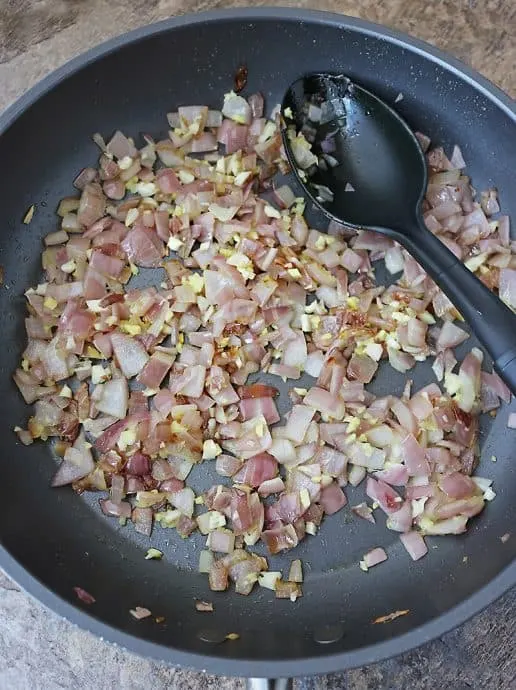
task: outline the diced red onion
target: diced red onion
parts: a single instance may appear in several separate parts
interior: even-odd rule
[[[364,519],[373,524],[376,522],[374,516],[372,509],[364,502],[363,502],[355,506],[352,506],[351,509],[356,515]]]
[[[89,593],[81,587],[73,587],[74,591],[79,599],[84,603],[89,605],[95,603],[96,599]]]
[[[86,442],[83,434],[80,434],[74,443],[74,445],[66,450],[63,461],[52,479],[51,486],[57,487],[72,483],[81,479],[93,471],[95,466],[90,447]]]
[[[98,410],[103,413],[119,419],[125,418],[127,412],[128,398],[129,391],[128,390],[127,380],[124,378],[115,378],[97,387],[101,390],[100,397],[95,398],[95,405]]]
[[[118,130],[107,145],[98,134],[94,138],[102,150],[98,168],[85,168],[74,181],[81,197],[64,199],[59,206],[60,227],[44,237],[42,264],[45,276],[36,289],[26,291],[28,344],[14,379],[26,403],[36,405],[26,429],[14,429],[24,445],[54,435],[62,460],[51,485],[73,484],[75,490],[111,490],[99,503],[104,514],[133,522],[137,531],[150,536],[154,518],[185,538],[198,528],[208,536],[208,549],[226,554],[218,561],[207,550],[202,567],[214,591],[226,590],[231,579],[238,593],[248,595],[259,578],[280,597],[301,597],[301,563],[294,560],[290,582],[260,574],[268,567],[264,558],[244,550],[262,540],[272,554],[290,549],[346,504],[345,485],[357,486],[368,474],[366,492],[374,504],[359,503],[351,510],[374,524],[373,509],[380,507],[414,561],[427,553],[422,534],[459,534],[494,495],[488,480],[474,477],[479,411],[493,411],[510,399],[510,391],[495,373],[481,372],[482,353],[474,347],[454,374],[454,351],[469,335],[452,320],[458,316],[453,305],[409,254],[387,237],[330,223],[327,234],[309,228],[291,187],[272,185],[274,172],[286,172],[278,106],[268,122],[263,116],[263,96],[254,94],[247,99],[229,92],[222,113],[203,106],[183,106],[169,116],[170,138],[156,143],[147,134],[142,149]],[[457,145],[449,161],[442,147],[427,152],[430,174],[423,209],[426,226],[512,308],[516,308],[516,271],[508,217],[492,218],[500,209],[495,188],[484,191],[476,202]],[[375,398],[366,388],[384,357],[402,374],[437,351],[433,368],[446,393],[433,383],[413,394],[408,380],[400,397]],[[327,136],[316,155],[309,142],[325,108],[311,104],[303,136],[287,130],[300,168],[336,166],[334,136]],[[274,399],[278,391],[264,380],[248,384],[248,377],[259,372],[297,381],[304,372],[316,379],[315,386],[290,391],[293,406],[284,425],[269,429],[281,419]],[[199,498],[184,482],[195,464],[205,460],[233,484],[213,486]],[[167,283],[139,289],[128,282],[140,269],[163,267]],[[390,287],[375,286],[371,263],[383,259],[390,274],[403,273]],[[364,557],[364,570],[386,559],[384,549],[374,549]],[[281,212],[257,196],[257,189],[271,189]],[[128,379],[135,377],[143,389],[129,393]],[[332,191],[320,184],[317,195],[330,200]],[[208,510],[194,519],[195,505],[203,503]],[[82,384],[76,389],[65,381],[74,374]],[[83,432],[94,440],[95,458]],[[425,152],[430,140],[417,135]],[[405,487],[403,498],[390,485]],[[226,148],[225,157],[217,152],[218,142]],[[507,426],[516,428],[512,413]],[[155,170],[157,158],[165,167]]]
[[[387,560],[387,555],[384,549],[380,547],[378,547],[366,553],[363,557],[363,561],[366,567],[366,568],[370,568],[383,562]]]
[[[131,516],[132,522],[134,523],[136,531],[147,536],[150,536],[152,532],[153,520],[153,513],[152,508],[133,508]]]
[[[112,333],[111,338],[114,353],[125,377],[131,378],[139,374],[149,359],[149,357],[144,348],[139,342],[128,336],[122,333]]]
[[[405,534],[400,534],[400,539],[403,545],[413,560],[418,560],[428,553],[428,549],[422,536],[417,531],[412,531]]]
[[[346,505],[347,501],[345,494],[337,484],[333,483],[321,490],[320,503],[324,510],[328,515],[332,515]]]

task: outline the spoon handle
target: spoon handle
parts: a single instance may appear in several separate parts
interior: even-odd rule
[[[495,369],[516,396],[516,314],[478,279],[440,240],[424,227],[420,219],[420,232],[416,232],[410,237],[400,235],[399,240],[453,303],[492,358]]]

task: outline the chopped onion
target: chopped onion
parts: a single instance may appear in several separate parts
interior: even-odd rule
[[[214,610],[213,603],[205,601],[197,600],[195,606],[197,611],[202,612],[213,612]]]
[[[289,572],[288,580],[291,582],[302,583],[303,581],[302,562],[298,559],[292,561]]]
[[[95,405],[98,411],[119,419],[124,419],[126,415],[129,395],[127,380],[123,378],[117,378],[97,386],[96,392],[100,390],[99,394],[95,397]]]
[[[240,124],[250,124],[252,119],[251,109],[247,101],[242,97],[232,92],[224,96],[224,104],[222,110],[222,114],[226,117]]]
[[[300,133],[278,106],[267,121],[261,94],[226,94],[221,112],[204,105],[182,106],[169,115],[169,138],[156,142],[146,134],[142,149],[119,130],[106,145],[100,134],[93,136],[101,151],[98,167],[83,169],[74,182],[81,196],[64,198],[58,206],[59,225],[43,231],[42,280],[27,292],[26,347],[13,378],[24,400],[35,407],[25,429],[13,429],[24,445],[54,437],[60,462],[51,485],[104,492],[99,502],[102,513],[150,537],[154,523],[185,538],[197,530],[207,539],[199,564],[213,591],[225,591],[232,582],[237,593],[248,596],[256,583],[294,601],[301,595],[302,562],[293,560],[287,581],[253,550],[260,540],[272,555],[292,549],[347,503],[348,493],[365,479],[370,505],[362,501],[351,510],[374,525],[374,511],[379,507],[414,561],[427,552],[423,534],[459,534],[495,495],[489,478],[475,477],[479,415],[510,401],[510,392],[495,373],[482,372],[482,353],[474,347],[457,369],[453,349],[469,338],[453,305],[405,250],[385,236],[330,223],[327,234],[309,227],[303,216],[304,203],[287,184],[273,185],[273,175],[288,172],[280,129],[284,123],[301,176],[340,165],[333,132],[319,142],[316,128],[334,115],[331,103],[307,103]],[[442,148],[428,150],[429,182],[423,207],[426,226],[512,308],[516,308],[516,266],[508,216],[493,216],[500,208],[495,188],[476,195],[463,171],[465,160],[456,145],[449,160]],[[416,392],[408,378],[400,394],[377,398],[367,389],[381,365],[405,373],[434,354],[433,370],[443,387],[433,383]],[[305,374],[316,380],[291,389],[292,406],[282,422],[278,391],[265,376],[296,380]],[[197,495],[185,482],[191,473],[205,488],[211,465],[226,480]],[[387,287],[376,284],[372,263],[383,260],[394,282]],[[365,570],[388,558],[379,547],[366,554],[360,566]],[[333,200],[331,188],[315,183],[312,189],[322,203]],[[158,281],[139,270],[165,268]],[[197,610],[212,611],[210,602],[196,602]],[[136,608],[136,618],[150,615],[149,610]],[[508,427],[516,428],[515,413],[510,413]],[[430,141],[417,134],[425,152]],[[273,194],[260,199],[258,190]]]
[[[373,549],[365,554],[361,563],[361,568],[363,564],[365,570],[387,560],[387,555],[384,549],[380,547]]]
[[[351,508],[354,513],[358,516],[374,524],[376,523],[373,513],[372,509],[366,504],[368,503],[363,502]]]
[[[95,466],[90,446],[86,441],[84,435],[80,434],[74,443],[74,445],[66,450],[64,456],[62,463],[52,479],[52,486],[57,487],[72,483],[81,479],[93,471]]]
[[[214,557],[212,552],[208,550],[201,550],[199,558],[199,563],[198,572],[208,574],[214,562]]]
[[[89,605],[95,603],[96,599],[89,593],[81,587],[73,587],[74,591],[79,599],[84,603]]]

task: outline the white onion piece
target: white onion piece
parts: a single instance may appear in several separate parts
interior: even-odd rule
[[[304,405],[294,405],[290,413],[288,421],[285,428],[285,437],[297,444],[302,443],[311,421],[315,413],[313,409]]]
[[[216,470],[219,475],[230,477],[237,473],[240,468],[241,468],[243,463],[241,459],[225,454],[220,454],[216,459]]]
[[[112,333],[111,340],[114,352],[123,373],[127,378],[131,378],[139,374],[149,359],[149,356],[141,344],[132,338],[121,333]]]
[[[208,536],[207,545],[210,550],[221,553],[231,553],[234,549],[235,539],[235,535],[228,530],[222,530],[218,529],[210,532]]]
[[[69,371],[64,350],[62,348],[59,343],[57,338],[53,338],[48,344],[42,358],[45,369],[49,377],[56,381],[59,381],[68,377],[69,375]]]
[[[288,367],[304,368],[307,357],[307,352],[306,341],[303,333],[298,333],[295,337],[288,341],[284,350],[283,357],[283,364]]]
[[[431,535],[462,534],[466,529],[467,517],[463,515],[459,515],[436,522],[426,519],[419,519],[419,525],[424,534]]]
[[[63,230],[52,232],[45,236],[44,241],[46,246],[50,246],[59,245],[65,243],[68,239],[68,234]]]
[[[297,559],[292,561],[289,572],[288,579],[291,582],[303,583],[302,561]]]
[[[395,400],[390,407],[401,425],[408,431],[413,434],[416,434],[418,428],[416,419],[408,406],[400,400]]]
[[[289,464],[296,460],[296,451],[292,442],[287,439],[277,438],[273,440],[269,450],[270,454],[274,456],[280,464]]]
[[[348,474],[348,480],[349,484],[356,487],[362,482],[366,475],[366,468],[358,465],[351,464]]]
[[[443,324],[436,343],[438,351],[443,351],[448,348],[453,348],[469,338],[469,334],[450,321],[445,321]]]
[[[516,310],[516,270],[507,268],[500,269],[499,288],[499,296],[506,304]]]
[[[209,128],[214,128],[219,127],[222,123],[222,113],[218,110],[208,110],[206,125]]]
[[[452,155],[450,159],[450,162],[453,168],[460,169],[465,168],[466,164],[462,154],[462,152],[459,146],[455,145],[453,149]]]
[[[226,520],[225,516],[217,511],[209,511],[198,516],[196,520],[199,530],[203,535],[207,535],[211,532],[222,527],[226,524]],[[216,548],[211,550],[217,550]]]
[[[119,419],[125,418],[127,411],[129,393],[127,380],[123,378],[116,378],[98,386],[96,390],[100,389],[100,397],[95,398],[95,405],[98,410],[103,413]]]
[[[87,444],[83,433],[81,433],[74,443],[73,447],[68,448],[65,453],[64,458],[59,468],[52,479],[51,486],[57,487],[72,483],[81,479],[93,471],[95,465],[89,444]]]
[[[371,428],[366,432],[367,440],[373,445],[379,448],[386,448],[392,445],[394,439],[392,429],[388,426],[384,424]]]
[[[285,488],[284,480],[280,477],[276,477],[276,478],[264,481],[258,488],[258,492],[260,495],[265,497],[277,493],[281,493]]]
[[[224,96],[224,104],[222,110],[222,114],[226,117],[240,124],[250,124],[252,119],[251,109],[247,101],[242,97],[232,92]]]
[[[201,550],[199,557],[199,562],[198,571],[201,573],[208,574],[214,562],[214,557],[212,552],[208,550]]]
[[[318,411],[326,413],[336,419],[342,419],[345,413],[345,408],[344,403],[339,400],[336,396],[332,396],[328,391],[318,387],[312,387],[304,399],[304,403]]]
[[[410,501],[406,501],[401,505],[400,509],[390,514],[387,519],[386,524],[387,528],[391,530],[404,533],[411,529],[412,523],[412,507]]]
[[[193,463],[186,459],[181,457],[177,457],[169,458],[169,462],[173,469],[174,475],[177,479],[184,481],[188,476],[193,467]]]
[[[320,351],[316,351],[309,354],[306,359],[304,368],[307,374],[316,378],[320,375],[322,369],[324,364],[324,355]]]
[[[288,185],[282,185],[282,186],[274,190],[275,196],[283,208],[290,208],[294,204],[296,199],[295,195],[291,189]]]
[[[168,499],[170,503],[184,515],[188,517],[192,517],[194,509],[194,503],[195,495],[192,489],[186,486],[185,488],[177,492],[170,494]]]
[[[396,274],[404,269],[404,259],[401,248],[397,245],[388,249],[385,254],[385,264],[388,271],[392,274]]]

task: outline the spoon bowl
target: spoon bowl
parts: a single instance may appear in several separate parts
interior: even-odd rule
[[[426,162],[417,138],[407,124],[392,108],[369,91],[354,83],[344,75],[312,74],[302,78],[292,84],[284,98],[283,113],[291,111],[296,130],[313,136],[312,151],[319,157],[333,158],[337,165],[328,164],[324,167],[316,167],[304,185],[308,194],[316,204],[321,203],[317,185],[322,185],[333,191],[333,200],[324,204],[324,211],[335,219],[350,226],[371,229],[391,234],[396,230],[405,234],[416,229],[415,220],[425,193],[427,181]],[[287,149],[292,166],[299,178],[299,173],[292,147],[288,144]],[[316,122],[310,120],[310,115],[322,118]]]
[[[284,96],[282,136],[287,157],[293,171],[308,197],[329,217],[348,227],[376,231],[393,238],[406,248],[455,305],[491,357],[495,368],[516,395],[516,314],[482,283],[425,225],[421,208],[427,185],[427,167],[425,157],[415,134],[395,110],[375,95],[341,74],[314,73],[300,78],[291,85]]]

